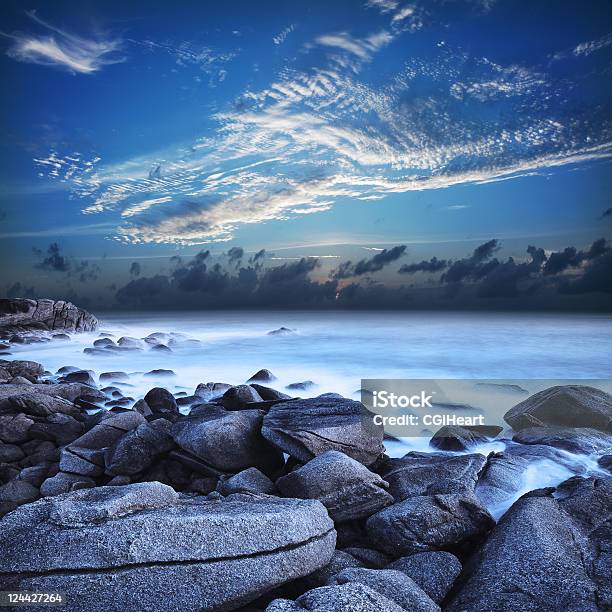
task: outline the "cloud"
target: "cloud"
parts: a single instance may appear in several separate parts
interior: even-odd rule
[[[61,253],[61,249],[58,243],[51,243],[47,249],[46,256],[44,256],[43,252],[38,249],[34,249],[35,254],[43,259],[35,265],[36,268],[44,270],[49,270],[61,272],[69,272],[72,266],[71,262],[63,255]]]
[[[4,34],[12,40],[12,46],[7,50],[7,55],[17,61],[61,68],[75,74],[91,74],[101,70],[104,66],[123,62],[124,58],[117,55],[122,43],[120,39],[98,38],[85,38],[56,27],[38,17],[34,10],[26,14],[40,26],[53,33],[46,36],[22,33]]]
[[[280,33],[273,37],[273,41],[275,45],[280,45],[284,43],[288,35],[292,33],[295,30],[296,26],[295,24],[292,24],[287,27],[283,29]]]
[[[393,35],[383,30],[363,38],[356,38],[352,36],[347,32],[339,32],[322,35],[315,39],[315,44],[322,46],[330,47],[342,50],[356,56],[362,60],[370,60],[373,54],[381,48],[389,43],[393,39]]]
[[[129,270],[130,276],[136,277],[140,276],[141,272],[141,266],[139,262],[132,262],[132,263]]]
[[[434,256],[429,260],[422,260],[421,262],[410,264],[403,264],[398,271],[401,274],[414,274],[418,272],[434,273],[442,270],[448,267],[449,263],[447,260],[438,258]]]
[[[338,268],[331,273],[331,278],[338,280],[372,273],[380,271],[386,266],[396,261],[404,255],[406,249],[406,245],[399,245],[389,249],[385,249],[375,254],[372,258],[359,260],[354,265],[350,260],[342,263]]]
[[[607,209],[602,213],[601,218],[604,218],[612,216],[612,207]]]
[[[244,249],[240,247],[233,247],[228,250],[227,254],[230,265],[239,265],[241,261],[244,256]]]
[[[602,238],[595,241],[591,246],[588,251],[577,251],[575,247],[566,247],[563,251],[551,253],[543,269],[544,275],[553,275],[561,273],[570,268],[577,267],[586,261],[591,261],[610,251],[606,239]]]

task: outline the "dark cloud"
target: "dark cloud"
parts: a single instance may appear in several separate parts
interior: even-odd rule
[[[230,265],[239,265],[239,264],[244,256],[244,250],[240,247],[233,247],[228,250],[227,255]]]
[[[584,262],[591,261],[608,252],[610,248],[604,238],[600,238],[592,243],[591,247],[586,251],[579,251],[574,247],[568,247],[561,251],[551,253],[544,267],[544,275],[555,275],[561,273],[570,268],[578,267]]]
[[[449,268],[447,272],[441,276],[441,281],[445,283],[459,283],[467,279],[478,279],[484,277],[494,267],[499,263],[497,260],[487,261],[500,247],[498,240],[492,239],[478,246],[469,258],[457,260],[449,264]]]
[[[75,275],[81,283],[91,282],[97,280],[101,272],[101,270],[99,266],[88,261],[82,260],[74,265],[69,273],[70,276]]]
[[[253,264],[263,260],[266,254],[266,250],[265,249],[261,249],[251,257],[250,262]]]
[[[561,286],[560,292],[570,294],[581,294],[597,292],[612,293],[612,251],[609,249],[601,255],[593,259],[587,266],[582,275],[575,280],[569,281],[565,284]]]
[[[602,213],[601,218],[604,218],[612,216],[612,207],[607,209]]]
[[[71,268],[71,263],[68,258],[61,254],[61,249],[58,243],[55,242],[50,244],[46,251],[46,255],[39,249],[33,249],[34,253],[42,260],[38,263],[33,266],[39,269],[56,271],[61,272],[69,272]]]
[[[406,249],[406,245],[399,245],[389,249],[384,249],[368,259],[363,259],[354,264],[350,261],[344,262],[331,274],[331,278],[336,280],[359,276],[380,271],[389,264],[396,261],[404,255]]]
[[[140,276],[141,272],[141,266],[139,262],[132,262],[132,263],[129,270],[130,276],[136,277]]]
[[[13,298],[32,298],[36,297],[34,287],[27,287],[18,281],[8,287],[6,291],[6,297]]]
[[[131,281],[125,286],[119,289],[116,294],[117,301],[122,305],[132,306],[139,305],[144,307],[152,305],[151,303],[170,289],[170,285],[168,277],[163,275],[157,275],[153,277],[143,277]]]
[[[435,256],[428,260],[422,260],[421,262],[410,264],[403,264],[398,271],[401,274],[414,274],[418,272],[422,272],[433,273],[438,272],[448,267],[449,263],[447,260],[439,259]]]

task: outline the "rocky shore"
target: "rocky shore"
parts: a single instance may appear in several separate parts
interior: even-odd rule
[[[126,372],[107,372],[99,376],[72,366],[51,374],[39,362],[0,360],[0,581],[0,590],[59,591],[66,595],[68,610],[266,610],[270,612],[444,610],[456,611],[611,610],[612,396],[583,385],[553,387],[519,402],[504,418],[512,429],[445,427],[433,435],[430,452],[410,452],[399,459],[385,455],[384,433],[361,403],[331,393],[303,399],[274,389],[274,374],[261,369],[242,385],[203,381],[191,394],[174,395],[164,387],[153,387],[142,398],[125,396]],[[518,498],[497,523],[488,509],[522,490],[527,472],[544,459],[567,466],[579,474],[553,488],[536,489]],[[493,439],[504,441],[504,451],[485,455],[475,451],[479,443]],[[599,467],[587,473],[575,456],[599,457]],[[95,328],[95,318],[70,316],[61,320],[78,322],[81,330]],[[24,316],[12,335],[35,334]],[[56,329],[45,314],[44,337]],[[151,337],[131,343],[153,344]]]

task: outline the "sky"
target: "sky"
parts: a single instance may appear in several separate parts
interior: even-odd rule
[[[0,130],[0,291],[1,295],[66,298],[99,308],[244,307],[466,308],[612,310],[612,201],[612,9],[601,1],[435,0],[359,0],[303,3],[285,2],[31,2],[5,0],[0,7]]]

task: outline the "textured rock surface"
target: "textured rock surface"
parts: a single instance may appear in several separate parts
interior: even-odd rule
[[[475,454],[456,456],[441,454],[432,454],[411,452],[399,459],[388,459],[378,468],[378,472],[389,484],[389,491],[396,501],[400,501],[412,496],[426,494],[430,487],[445,483],[448,491],[462,491],[474,488],[479,474],[485,464],[486,459],[483,455]]]
[[[435,602],[440,604],[450,590],[454,582],[460,574],[462,566],[458,558],[450,553],[443,551],[432,551],[419,553],[401,558],[390,564],[387,568],[403,572],[408,576]]]
[[[568,610],[585,612],[610,609],[612,605],[612,581],[610,508],[612,500],[612,477],[597,479],[583,479],[576,477],[561,485],[553,497],[551,490],[534,491],[520,498],[504,516],[466,569],[466,580],[450,605],[449,610],[483,612],[493,610],[519,610],[523,611]]]
[[[256,468],[248,468],[224,481],[220,482],[218,490],[223,495],[229,495],[233,493],[247,493],[274,494],[276,490],[274,483],[264,474]]]
[[[448,494],[425,496],[415,496],[387,508],[369,518],[366,525],[368,535],[373,545],[394,557],[425,551],[457,547],[467,541],[471,541],[483,535],[494,525],[494,521],[487,511],[481,506],[473,495]]]
[[[79,332],[95,330],[98,324],[96,317],[69,302],[46,299],[37,300],[13,298],[14,299],[0,299],[0,330],[26,330],[35,329],[51,331],[56,330]]]
[[[162,600],[167,610],[217,610],[237,608],[283,582],[303,576],[326,564],[332,556],[335,544],[333,524],[320,502],[232,496],[225,501],[208,501],[182,498],[170,488],[159,483],[144,483],[119,487],[102,487],[43,500],[20,508],[2,521],[3,536],[0,540],[0,587],[33,590],[60,590],[66,594],[74,610],[114,610],[120,592],[122,609],[158,609]],[[16,547],[13,542],[28,542],[28,546]]]
[[[516,405],[503,416],[506,422],[516,430],[547,425],[553,425],[572,427],[590,427],[605,431],[612,431],[612,396],[604,391],[589,386],[577,385],[564,385],[551,387],[533,395]]]
[[[541,426],[539,427],[531,427],[522,429],[513,436],[513,441],[523,444],[541,444],[562,449],[576,453],[589,454],[593,453],[600,454],[612,450],[612,433],[608,433],[591,428],[551,426]]]
[[[361,568],[351,568],[342,571],[330,579],[329,584],[361,583],[371,588],[390,600],[395,602],[404,609],[416,612],[435,612],[440,609],[415,582],[404,573],[394,570],[377,570]]]
[[[340,451],[365,465],[371,465],[383,453],[383,427],[373,425],[372,416],[361,403],[337,396],[323,395],[315,398],[301,399],[278,403],[271,407],[263,422],[262,433],[266,439],[284,452],[304,463],[316,456],[330,450]]]
[[[387,491],[388,485],[380,476],[370,471],[362,464],[338,451],[328,451],[316,457],[300,468],[277,480],[277,486],[284,497],[291,497],[317,499],[325,505],[334,522],[366,517],[393,503],[393,499]]]
[[[466,450],[480,443],[484,443],[495,437],[502,431],[502,427],[496,426],[484,426],[477,426],[466,427],[458,426],[445,426],[439,429],[434,435],[430,441],[430,446],[441,450],[456,451]]]

